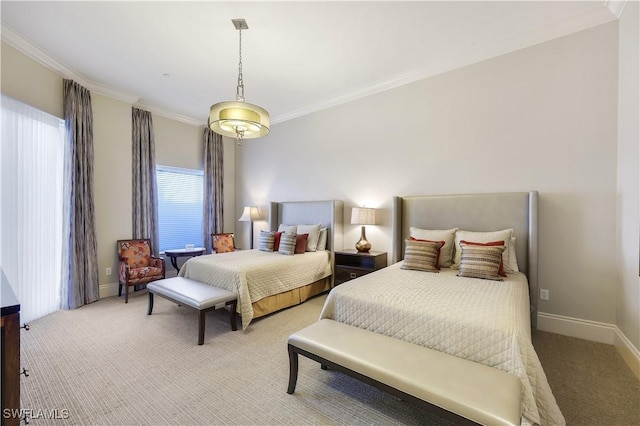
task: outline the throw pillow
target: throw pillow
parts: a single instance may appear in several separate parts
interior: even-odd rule
[[[458,276],[502,281],[504,279],[498,273],[499,268],[505,246],[484,246],[461,243],[461,261],[459,267]]]
[[[438,251],[442,246],[442,242],[436,242],[413,240],[409,239],[405,241],[405,251],[403,264],[401,266],[402,269],[416,270],[430,272],[438,272],[437,263],[437,255]]]

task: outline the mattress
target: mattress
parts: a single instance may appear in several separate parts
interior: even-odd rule
[[[190,258],[181,268],[178,275],[187,278],[206,283],[236,293],[238,297],[238,311],[242,317],[242,326],[245,330],[254,317],[252,303],[269,296],[282,293],[312,283],[331,275],[330,253],[326,251],[308,252],[291,256],[280,254],[276,252],[265,252],[258,250],[241,250],[229,253],[205,255]]]
[[[444,269],[437,273],[401,269],[399,262],[389,267],[353,280],[334,288],[329,294],[321,313],[321,318],[328,318],[427,347],[502,370],[519,377],[522,384],[522,424],[564,425],[565,421],[558,407],[531,341],[528,282],[524,273],[510,274],[502,282],[470,278],[457,277],[457,270]]]

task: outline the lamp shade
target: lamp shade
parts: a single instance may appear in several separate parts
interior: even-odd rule
[[[262,219],[262,217],[257,207],[251,206],[245,206],[242,214],[238,221],[253,221]]]
[[[248,103],[240,101],[229,101],[213,104],[210,109],[209,126],[212,131],[221,135],[236,138],[240,133],[243,139],[250,139],[262,137],[269,133],[270,120],[269,113],[264,109],[258,106]]]
[[[362,207],[360,208],[352,208],[351,219],[351,224],[356,225],[376,225],[375,209],[371,208],[366,208]]]

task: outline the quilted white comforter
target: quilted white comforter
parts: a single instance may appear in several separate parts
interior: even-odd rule
[[[400,269],[400,262],[386,268],[340,285],[331,291],[322,310],[321,318],[328,318],[424,346],[502,370],[518,376],[522,383],[522,424],[561,425],[566,422],[558,407],[531,341],[528,284],[525,274],[509,274],[503,282],[457,277],[457,270],[444,269],[439,273],[433,273]]]
[[[253,318],[253,312],[252,303],[269,296],[288,291],[315,282],[332,274],[329,251],[308,252],[291,256],[280,254],[276,252],[265,252],[258,250],[242,250],[229,253],[205,255],[191,258],[181,267],[178,275],[187,278],[206,283],[236,293],[238,297],[238,311],[242,317],[242,326],[245,330]]]

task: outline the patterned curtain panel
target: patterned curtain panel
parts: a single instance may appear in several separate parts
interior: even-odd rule
[[[95,227],[93,177],[93,121],[90,91],[71,80],[65,79],[63,83],[64,110],[67,142],[65,149],[65,198],[67,202],[63,209],[64,213],[63,238],[69,244],[63,252],[63,264],[61,294],[61,308],[71,309],[99,300],[99,277],[97,257],[97,247]]]
[[[133,238],[150,238],[153,252],[156,257],[159,253],[159,238],[157,194],[154,134],[151,112],[132,108],[132,194],[133,216]]]
[[[211,253],[212,249],[211,233],[223,233],[223,147],[222,136],[214,132],[208,128],[204,129],[204,183],[203,206],[203,237],[204,245],[207,253]]]

